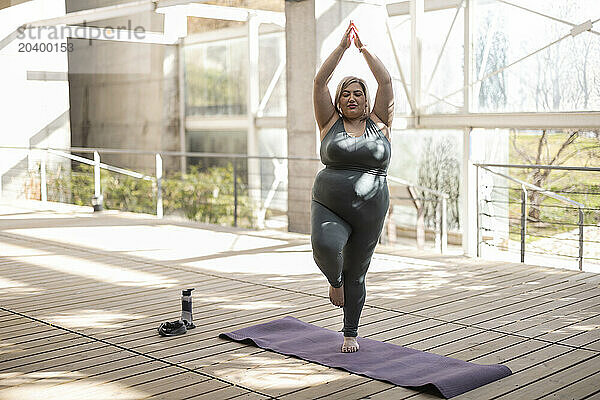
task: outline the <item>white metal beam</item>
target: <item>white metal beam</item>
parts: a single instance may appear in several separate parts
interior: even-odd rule
[[[257,117],[262,117],[267,104],[285,68],[285,58],[282,58],[277,68],[272,77],[272,78],[258,107],[256,114]]]
[[[425,12],[445,9],[449,9],[458,7],[462,0],[426,0],[424,3],[424,10]],[[386,5],[387,10],[390,17],[410,14],[410,1],[399,1],[401,2],[390,3]]]
[[[241,130],[246,131],[248,124],[248,120],[247,116],[222,116],[218,117],[196,116],[186,116],[185,126],[186,130]]]
[[[471,95],[472,91],[470,86],[467,85],[471,80],[474,70],[472,58],[472,51],[475,46],[474,42],[474,36],[472,30],[474,15],[474,11],[475,1],[469,0],[465,0],[463,28],[463,89],[463,113],[466,114],[471,112]]]
[[[445,39],[440,51],[434,67],[428,82],[424,93],[426,98],[429,96],[430,87],[442,57],[455,23],[461,9],[462,4],[463,0],[461,0],[460,4],[456,9],[455,15],[449,28]]]
[[[248,117],[241,115],[243,116],[186,116],[185,129],[190,130],[204,130],[223,131],[238,130],[243,131],[247,130],[248,124]],[[256,118],[256,126],[260,129],[286,129],[286,116],[266,116],[262,117]]]
[[[600,32],[591,29],[593,24],[591,20],[579,25],[545,14],[522,6],[503,0],[495,0],[501,3],[518,8],[531,13],[536,14],[555,21],[569,25],[573,28],[572,31],[572,36],[577,36],[575,35],[584,31],[588,31],[597,35],[600,35]]]
[[[177,37],[169,36],[164,35],[162,32],[153,32],[147,31],[139,32],[131,30],[123,29],[104,28],[94,27],[68,26],[68,31],[66,36],[70,38],[126,42],[156,44],[175,44],[179,41]],[[138,38],[139,34],[142,36]]]
[[[243,27],[234,26],[236,27],[231,27],[205,32],[189,34],[184,40],[184,45],[188,45],[235,39],[246,38],[247,34],[247,28],[242,26]],[[276,25],[267,23],[262,23],[259,28],[259,31],[261,35],[284,32],[282,28]]]
[[[411,109],[411,114],[416,114],[417,110],[416,106],[413,102],[413,98],[408,88],[404,73],[402,67],[400,59],[392,34],[392,32],[389,21],[389,18],[386,17],[386,25],[388,36],[392,49],[400,76],[404,91],[408,102]]]
[[[492,42],[496,33],[497,25],[499,18],[492,18],[490,27],[487,29],[485,42],[482,59],[479,71],[477,75],[477,82],[472,91],[472,94],[475,99],[478,99],[480,94],[482,79],[484,75],[487,68],[487,62],[492,45]],[[472,46],[475,47],[475,45]]]
[[[193,3],[187,4],[179,4],[171,6],[162,6],[160,1],[157,5],[156,12],[166,14],[176,11],[185,13],[185,15],[202,18],[244,22],[248,21],[250,12],[262,23],[272,23],[281,26],[285,26],[285,14],[280,12],[267,11],[233,7],[213,5]]]
[[[35,27],[52,26],[63,24],[77,24],[130,15],[146,11],[150,11],[155,9],[155,1],[149,0],[141,0],[117,5],[90,9],[58,15],[49,18],[28,23],[27,26]]]
[[[411,92],[413,101],[412,102],[416,108],[416,115],[420,114],[422,101],[421,92],[422,56],[422,33],[424,21],[424,0],[411,0],[410,4],[411,24]]]
[[[394,116],[395,126],[403,126],[402,119],[406,126],[425,129],[448,129],[481,128],[491,129],[500,128],[529,129],[598,129],[600,125],[600,112],[576,112],[550,113],[533,112],[529,113],[495,113],[461,114],[444,114],[422,115],[417,119],[410,116]]]

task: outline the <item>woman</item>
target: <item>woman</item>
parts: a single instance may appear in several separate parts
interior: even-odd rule
[[[353,29],[352,23],[346,31],[341,42],[325,61],[314,78],[314,108],[321,139],[320,157],[326,168],[317,173],[312,190],[311,215],[311,238],[314,260],[330,283],[329,294],[331,303],[344,309],[344,341],[341,352],[354,352],[360,349],[356,339],[359,319],[366,297],[365,276],[381,233],[389,203],[386,174],[391,154],[390,131],[393,114],[393,94],[391,78],[381,61],[368,51],[354,30],[354,43],[364,57],[378,84],[375,101],[371,111],[367,87],[364,80],[351,76],[345,78],[339,83],[333,104],[327,85],[334,70],[344,53],[351,45],[350,35]]]

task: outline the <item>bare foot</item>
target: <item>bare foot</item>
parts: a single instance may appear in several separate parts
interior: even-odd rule
[[[329,290],[329,297],[332,304],[339,307],[343,307],[344,305],[344,295],[343,284],[340,288],[335,288],[330,285]]]
[[[341,352],[346,353],[355,352],[359,350],[359,346],[357,341],[355,337],[344,337],[344,342],[341,348]]]

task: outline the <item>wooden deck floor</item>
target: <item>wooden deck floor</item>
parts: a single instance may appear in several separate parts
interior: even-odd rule
[[[312,261],[309,236],[288,233],[246,231],[167,221],[128,214],[93,214],[83,209],[0,204],[0,399],[202,399],[259,398],[304,399],[431,399],[439,397],[217,338],[218,334],[288,315],[335,331],[341,329],[341,311],[327,303],[325,281]],[[367,280],[368,295],[358,334],[362,336],[482,364],[502,363],[513,369],[514,375],[464,394],[455,399],[600,399],[600,275],[564,270],[387,249],[381,246],[373,261]],[[161,339],[155,331],[160,322],[179,318],[181,288],[194,287],[194,317],[198,327],[181,336]]]

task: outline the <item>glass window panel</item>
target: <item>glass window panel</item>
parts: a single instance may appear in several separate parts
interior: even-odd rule
[[[411,73],[410,68],[410,29],[411,31],[410,17],[404,16],[396,16],[389,19],[390,28],[400,63],[406,82],[409,92],[410,90]],[[394,110],[396,114],[410,114],[411,109],[403,87],[398,66],[394,61],[390,66],[386,65],[392,77],[395,99]]]
[[[587,111],[600,109],[600,92],[597,84],[600,80],[600,42],[594,34],[585,32],[575,37],[568,37],[540,52],[473,86],[474,111],[487,112],[534,112]],[[474,66],[478,78],[483,78],[499,69],[520,59],[569,34],[571,26],[543,16],[502,3],[481,1],[476,4],[474,55]],[[552,2],[534,0],[523,5],[535,11],[572,23],[580,23],[589,19],[595,19],[596,1],[590,0]]]
[[[457,8],[444,10],[434,11],[425,13],[424,25],[429,28],[424,30],[423,37],[422,64],[422,75],[423,105],[434,104],[426,109],[426,113],[456,113],[461,111],[464,101],[463,91],[452,96],[447,95],[463,87],[464,78],[463,67],[463,60],[464,56],[462,43],[464,39],[464,13],[461,7],[457,15]],[[442,51],[448,32],[449,34],[448,41]],[[432,77],[437,62],[439,64]],[[452,23],[456,15],[456,20]]]
[[[260,100],[262,100],[271,81],[279,65],[283,61],[285,64],[285,33],[280,33],[260,35],[259,64],[259,84]],[[273,116],[284,116],[286,112],[285,68],[284,68],[269,99],[263,112],[264,115]]]
[[[459,230],[459,188],[461,169],[463,132],[459,130],[394,130],[392,134],[393,147],[402,151],[392,152],[392,157],[388,171],[388,176],[401,178],[420,185],[448,193],[450,197],[448,204],[448,229],[453,230]],[[402,206],[394,209],[394,218],[398,225],[414,226],[416,219],[416,211],[414,206]],[[430,227],[434,225],[438,215],[434,202],[427,202],[425,214],[426,224]]]
[[[212,131],[204,130],[199,131],[188,131],[186,134],[186,147],[188,152],[222,153],[231,154],[245,154],[247,151],[247,135],[246,131],[226,131],[216,130]],[[188,157],[188,165],[198,165],[204,168],[212,166],[225,166],[233,160],[228,158],[218,158]]]
[[[201,115],[205,116],[228,115],[242,115],[246,113],[246,103],[247,71],[246,66],[247,43],[246,39],[234,39],[225,41],[200,44],[187,46],[185,52],[186,115]]]
[[[284,129],[258,129],[259,145],[259,155],[269,157],[287,157],[287,131]],[[266,201],[270,192],[273,188],[276,178],[276,165],[281,168],[285,176],[287,176],[287,161],[282,159],[260,159],[261,186],[262,200]],[[282,182],[278,182],[269,205],[269,209],[274,210],[283,211],[287,211],[287,180]]]

